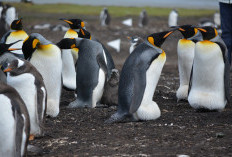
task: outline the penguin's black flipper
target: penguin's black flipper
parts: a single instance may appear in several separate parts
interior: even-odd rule
[[[132,101],[130,106],[129,113],[132,114],[137,111],[140,105],[141,104],[145,89],[146,85],[146,73],[147,67],[142,67],[144,68],[140,67],[144,65],[144,63],[140,62],[134,69],[134,85]]]
[[[194,60],[193,62],[190,74],[190,76],[189,80],[190,78],[189,82],[188,95],[189,95],[191,88],[192,84],[192,80],[193,70]]]
[[[215,42],[220,46],[222,53],[225,65],[224,72],[224,82],[225,94],[227,101],[228,104],[230,104],[230,96],[231,98],[230,93],[230,64],[228,60],[228,50],[225,45],[225,43],[221,40],[217,41],[219,42]]]
[[[16,156],[21,156],[21,148],[23,132],[24,124],[25,123],[23,118],[21,114],[20,115],[19,107],[17,110],[16,106],[12,106],[14,109],[13,108],[14,112],[14,117],[16,121],[16,134],[15,139],[16,143],[15,141],[16,145]]]
[[[107,76],[108,73],[107,66],[105,62],[103,54],[101,53],[102,54],[98,54],[96,59],[97,59],[98,64],[100,68],[104,71],[105,75]]]

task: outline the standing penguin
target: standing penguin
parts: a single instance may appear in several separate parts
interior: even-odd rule
[[[101,26],[106,26],[110,24],[110,19],[111,21],[110,15],[107,8],[103,8],[103,9],[100,14],[100,20]]]
[[[61,48],[62,56],[62,63],[63,61],[62,70],[62,74],[63,86],[69,90],[75,90],[76,88],[76,77],[75,64],[78,57],[78,51],[75,50],[77,49],[69,48],[70,49],[65,48]],[[69,24],[70,28],[65,34],[64,38],[78,38],[78,32],[79,32],[81,28],[85,26],[84,22],[80,19],[68,19],[70,20],[65,19],[61,19]]]
[[[18,60],[13,60],[10,64],[3,72],[7,72],[7,84],[15,88],[18,92],[24,101],[27,107],[29,113],[30,119],[30,123],[31,129],[30,134],[31,134],[30,138],[33,140],[34,136],[41,135],[43,130],[42,130],[41,126],[43,126],[43,122],[46,108],[47,99],[46,95],[47,95],[45,86],[41,75],[37,70],[32,64],[25,60],[17,59]]]
[[[190,25],[182,25],[184,26],[174,27],[176,28],[181,32],[184,38],[179,40],[178,43],[177,47],[178,61],[178,65],[179,75],[180,85],[178,89],[176,94],[177,98],[177,101],[182,100],[187,100],[188,94],[189,84],[190,76],[192,68],[193,61],[195,48],[195,43],[202,40],[202,36],[200,32],[197,28],[195,28]]]
[[[76,89],[77,99],[69,104],[70,109],[71,108],[80,107],[90,107],[94,108],[100,100],[102,96],[106,79],[107,73],[106,59],[103,53],[103,49],[100,43],[91,40],[85,39],[78,38],[74,39],[64,39],[60,41],[57,45],[62,45],[69,40],[70,46],[72,46],[74,41],[76,46],[79,50],[78,59],[76,63],[76,75],[77,73],[76,80]]]
[[[178,11],[174,9],[170,12],[168,20],[168,25],[169,27],[173,26],[177,26],[178,22]]]
[[[29,115],[26,107],[25,104],[20,96],[16,90],[10,86],[7,85],[3,83],[0,83],[0,127],[0,156],[3,157],[15,157],[24,156],[26,153],[30,129],[30,124]]]
[[[119,83],[118,96],[118,107],[117,112],[110,117],[105,123],[111,123],[120,121],[128,117],[133,118],[133,120],[153,120],[159,118],[161,114],[160,110],[157,104],[153,100],[153,96],[164,64],[166,60],[166,55],[163,49],[160,48],[165,40],[173,31],[167,31],[165,32],[155,33],[148,36],[145,41],[141,44],[137,46],[133,53],[129,56],[123,66],[121,74]]]
[[[2,43],[10,44],[17,41],[20,41],[16,43],[18,44],[14,44],[12,48],[22,48],[23,42],[28,36],[26,32],[23,30],[22,19],[22,18],[18,20],[14,20],[11,24],[11,30],[4,35],[1,40],[1,44]],[[13,52],[16,56],[20,58],[24,58],[22,50],[18,50]]]
[[[47,40],[41,35],[37,33],[32,33],[29,37],[29,38],[25,40],[22,48],[25,58],[25,59],[29,60],[32,65],[34,65],[41,74],[44,80],[44,82],[47,92],[47,114],[53,117],[56,117],[59,113],[59,108],[61,89],[61,76],[62,68],[61,51],[58,47],[51,42]]]
[[[198,28],[201,32],[203,37],[203,41],[197,42],[195,49],[195,53],[193,66],[190,85],[189,94],[188,99],[189,103],[193,108],[198,109],[215,110],[219,111],[223,110],[226,104],[230,102],[230,66],[228,60],[228,52],[225,44],[218,34],[216,29],[212,27],[207,26],[207,27]]]
[[[139,16],[139,21],[138,25],[139,27],[143,27],[147,25],[148,23],[148,18],[146,10],[142,10],[142,11]]]

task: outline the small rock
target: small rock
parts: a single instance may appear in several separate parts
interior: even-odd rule
[[[216,137],[218,138],[222,138],[226,135],[224,133],[220,132],[218,133],[216,133]]]

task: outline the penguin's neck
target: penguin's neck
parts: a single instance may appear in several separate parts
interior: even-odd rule
[[[7,38],[11,37],[10,38],[13,38],[17,40],[24,40],[28,37],[27,33],[23,30],[12,30],[11,35]],[[10,40],[12,39],[8,39]],[[12,40],[11,42],[13,42]]]
[[[190,40],[198,42],[198,41],[202,41],[203,40],[202,33],[201,35],[200,31],[196,31],[198,32],[193,36],[189,38],[186,39],[189,40]]]
[[[163,49],[151,44],[149,41],[145,40],[145,44],[146,44],[153,48],[159,53],[161,54],[163,51]]]
[[[36,51],[37,52],[42,55],[48,56],[52,56],[56,55],[56,51],[57,53],[59,49],[58,48],[58,47],[52,44],[49,44],[45,45],[40,45]],[[59,52],[60,54],[60,51]]]
[[[64,38],[78,38],[78,34],[76,30],[72,29],[69,29],[65,34]]]

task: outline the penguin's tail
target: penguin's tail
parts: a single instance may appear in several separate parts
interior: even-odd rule
[[[108,124],[110,124],[122,121],[123,120],[127,117],[127,114],[123,113],[115,112],[117,113],[115,113],[108,119],[103,123]]]

